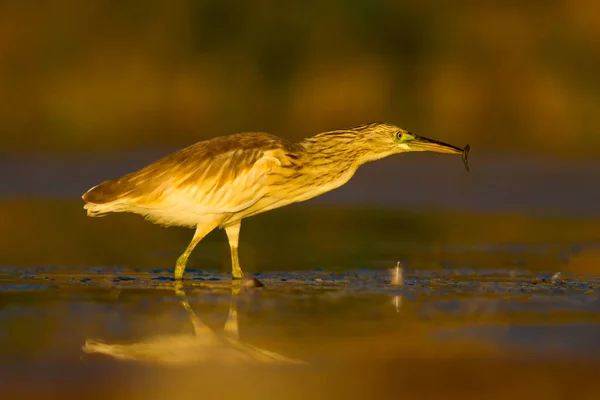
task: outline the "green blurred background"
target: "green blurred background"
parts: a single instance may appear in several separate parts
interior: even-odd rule
[[[374,120],[391,122],[415,132],[461,145],[471,143],[474,149],[520,150],[579,157],[598,155],[600,116],[600,3],[594,0],[468,1],[455,2],[433,1],[340,0],[288,2],[268,0],[248,1],[209,1],[3,0],[0,5],[0,151],[43,149],[70,151],[121,149],[143,146],[181,146],[209,137],[243,131],[266,131],[293,139]]]

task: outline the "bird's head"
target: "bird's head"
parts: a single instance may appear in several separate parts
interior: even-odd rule
[[[451,154],[461,154],[468,171],[468,165],[466,159],[469,149],[468,144],[464,149],[445,143],[424,137],[416,135],[406,130],[390,124],[380,123],[373,123],[353,128],[365,148],[369,149],[368,161],[384,157],[388,155],[399,153],[415,151],[428,151]]]
[[[373,150],[389,153],[399,153],[413,151],[431,151],[440,153],[457,154],[462,154],[464,149],[448,144],[424,137],[418,136],[406,130],[393,125],[382,123],[373,123],[352,129],[362,136],[362,142]]]

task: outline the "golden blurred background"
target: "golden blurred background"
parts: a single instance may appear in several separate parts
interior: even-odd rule
[[[600,257],[600,2],[592,0],[419,0],[234,1],[230,0],[1,0],[0,9],[0,247],[0,398],[145,398],[198,398],[198,394],[250,398],[362,398],[380,394],[443,394],[445,398],[535,398],[598,398]],[[297,204],[244,220],[240,243],[240,260],[244,271],[267,283],[267,289],[240,293],[240,336],[250,344],[308,361],[312,355],[315,366],[306,369],[218,368],[209,364],[183,370],[138,369],[135,365],[82,358],[82,346],[87,339],[130,342],[194,328],[167,278],[193,233],[190,229],[161,227],[129,213],[88,219],[80,195],[91,187],[137,169],[174,149],[211,137],[246,131],[267,131],[290,140],[377,120],[393,123],[420,135],[461,146],[471,144],[471,173],[465,173],[460,158],[426,154],[396,156],[361,167],[350,184],[303,204]],[[198,244],[188,262],[187,298],[210,327],[223,327],[231,299],[210,289],[214,279],[227,284],[231,258],[225,233],[216,229]],[[395,288],[376,277],[401,262],[407,285]]]
[[[600,118],[600,3],[592,0],[501,1],[487,0],[457,2],[369,0],[284,2],[269,0],[246,2],[229,0],[201,1],[5,0],[0,5],[0,150],[32,150],[84,151],[156,146],[181,146],[209,137],[243,131],[266,131],[292,139],[375,120],[391,122],[420,134],[463,145],[470,142],[477,150],[494,149],[586,157],[598,154]]]

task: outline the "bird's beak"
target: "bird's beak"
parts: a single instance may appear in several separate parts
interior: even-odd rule
[[[470,149],[470,145],[466,145],[464,149],[445,143],[434,140],[429,138],[421,137],[415,135],[413,140],[406,143],[411,151],[431,151],[440,153],[455,154],[461,154],[464,165],[468,173],[470,169],[467,157]]]
[[[411,151],[431,151],[440,153],[457,154],[462,154],[464,150],[455,146],[424,137],[416,136],[415,135],[415,139],[410,141],[406,143],[409,147]]]

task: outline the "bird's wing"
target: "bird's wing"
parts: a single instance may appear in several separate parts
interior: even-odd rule
[[[198,159],[175,162],[141,171],[131,179],[138,182],[134,185],[141,196],[131,193],[130,201],[135,199],[136,206],[152,208],[166,208],[193,209],[195,213],[234,213],[251,206],[263,197],[268,175],[273,169],[288,162],[284,150],[275,148],[267,150],[255,149],[237,149]]]

